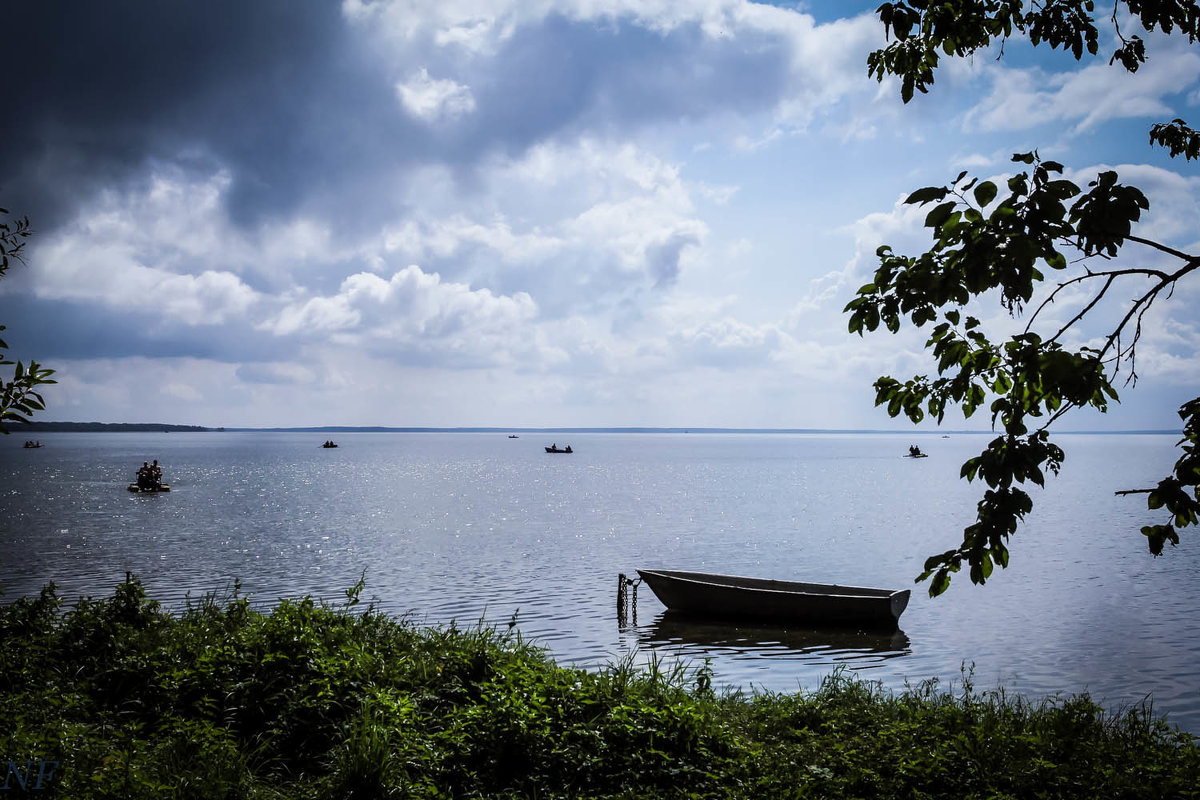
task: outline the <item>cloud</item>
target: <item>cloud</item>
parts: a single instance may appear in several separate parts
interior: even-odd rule
[[[423,67],[405,83],[397,83],[396,88],[401,103],[410,113],[427,122],[432,122],[445,118],[455,118],[469,113],[475,110],[476,104],[469,87],[447,79],[438,80],[430,77],[427,70]]]
[[[233,182],[229,198],[240,221],[255,219],[268,210],[293,209],[307,196],[303,187],[353,165],[355,150],[329,147],[334,134],[357,136],[377,125],[346,128],[381,106],[369,101],[390,91],[386,78],[373,75],[356,55],[336,5],[318,4],[299,13],[293,2],[272,0],[247,4],[231,0],[180,6],[124,0],[102,6],[85,4],[65,15],[51,4],[31,3],[11,8],[5,19],[9,30],[18,31],[0,55],[5,74],[21,76],[6,93],[6,134],[0,142],[0,174],[5,176],[7,200],[32,215],[43,229],[59,224],[81,202],[88,202],[96,191],[142,177],[151,159],[228,170]]]
[[[254,363],[240,365],[235,372],[238,381],[249,384],[258,384],[304,386],[312,384],[316,379],[316,373],[311,369],[303,365],[292,363]]]
[[[866,79],[864,58],[883,38],[881,26],[869,11],[826,22],[797,7],[735,1],[403,0],[296,6],[287,0],[219,1],[201,7],[121,0],[64,17],[42,4],[17,5],[7,18],[16,35],[0,61],[15,80],[0,157],[3,203],[35,220],[29,263],[0,284],[0,314],[17,345],[61,363],[62,397],[86,409],[89,397],[115,417],[145,397],[207,421],[218,408],[225,424],[318,424],[330,408],[349,424],[475,424],[483,412],[500,422],[622,424],[652,418],[663,424],[809,424],[872,412],[866,376],[926,365],[921,331],[866,339],[846,335],[842,306],[871,273],[878,243],[915,253],[929,246],[921,209],[893,201],[907,188],[942,180],[960,167],[1005,169],[1009,138],[989,135],[1023,114],[1030,123],[1073,127],[1071,147],[1096,144],[1107,120],[1129,109],[1168,107],[1192,86],[1169,91],[1165,74],[1195,75],[1185,49],[1167,51],[1134,96],[1123,82],[1106,96],[1099,85],[1116,71],[1057,74],[978,61],[951,65],[937,93],[905,108],[892,82]],[[1192,246],[1195,181],[1160,168],[1122,164],[1122,177],[1148,188],[1155,211],[1143,230]],[[1146,329],[1163,370],[1183,370],[1192,340],[1188,321],[1170,314]],[[993,97],[960,127],[965,94],[976,107],[981,85]]]
[[[119,191],[167,165],[196,174],[224,173],[230,186],[221,196],[233,224],[246,230],[296,216],[326,219],[334,230],[357,237],[413,210],[396,190],[437,164],[463,181],[498,157],[518,159],[539,146],[567,146],[589,136],[619,141],[638,131],[720,120],[729,142],[775,130],[797,131],[853,94],[870,110],[875,89],[860,80],[862,47],[880,35],[870,15],[820,25],[797,11],[734,0],[695,3],[355,2],[299,9],[284,0],[250,4],[221,0],[200,9],[126,0],[109,8],[78,8],[65,22],[39,3],[21,5],[7,21],[21,33],[0,56],[0,66],[24,78],[11,88],[7,133],[0,145],[0,174],[6,175],[6,202],[31,214],[45,231],[57,227],[102,189]]]
[[[155,176],[135,193],[106,192],[81,216],[47,236],[32,241],[36,268],[23,274],[17,284],[46,299],[96,302],[126,311],[152,313],[186,326],[217,325],[245,316],[262,298],[231,269],[209,266],[216,255],[238,250],[237,237],[225,223],[218,200],[230,182],[222,172],[201,181],[190,181],[175,173]]]
[[[440,170],[430,170],[411,185],[412,191],[427,198],[421,210],[385,228],[379,246],[383,261],[417,263],[449,278],[507,294],[524,291],[536,296],[542,314],[554,317],[612,306],[616,303],[649,301],[648,293],[665,291],[677,282],[692,250],[703,247],[708,231],[692,198],[694,190],[706,196],[710,187],[693,187],[681,179],[678,166],[632,144],[613,144],[589,138],[569,144],[542,144],[518,158],[495,158],[482,167],[469,195],[449,190]]]
[[[1079,135],[1112,120],[1149,117],[1167,120],[1175,113],[1171,98],[1195,84],[1200,74],[1200,56],[1183,42],[1165,38],[1135,75],[1099,58],[1074,71],[1058,73],[1037,67],[1022,68],[994,67],[986,72],[992,83],[992,91],[964,116],[964,128],[978,127],[985,131],[1019,131],[1056,123],[1073,123],[1072,134]]]
[[[438,274],[427,274],[414,264],[385,279],[370,273],[358,273],[345,279],[336,295],[315,297],[289,305],[260,327],[278,336],[326,337],[339,344],[423,361],[436,356],[440,363],[509,363],[537,350],[524,339],[524,326],[536,317],[536,306],[529,294],[521,293],[510,297],[496,296],[488,289],[474,290],[465,284],[443,282]]]
[[[705,322],[697,326],[678,331],[671,337],[675,350],[671,355],[686,364],[736,368],[743,368],[766,363],[781,345],[781,334],[773,325],[750,326],[729,317]]]

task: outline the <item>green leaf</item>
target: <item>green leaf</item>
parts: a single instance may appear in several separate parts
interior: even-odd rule
[[[985,181],[976,187],[974,193],[975,200],[980,207],[986,206],[992,202],[996,196],[998,190],[995,184],[990,181]]]
[[[944,187],[925,187],[912,192],[905,201],[905,204],[922,204],[936,200],[940,200],[946,196],[948,190]]]
[[[956,205],[956,201],[948,201],[940,204],[930,211],[926,218],[924,223],[925,227],[936,228],[940,226],[949,219]]]

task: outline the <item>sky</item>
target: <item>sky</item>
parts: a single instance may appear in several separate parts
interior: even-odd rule
[[[963,169],[983,178],[1011,175],[1011,153],[1036,149],[1081,182],[1108,168],[1147,193],[1152,210],[1137,232],[1200,253],[1200,169],[1146,144],[1152,123],[1200,117],[1200,47],[1149,35],[1149,62],[1134,76],[1107,65],[1115,34],[1105,25],[1100,57],[1081,61],[1020,42],[944,66],[931,93],[902,104],[896,83],[867,77],[866,55],[886,42],[874,1],[765,4],[733,0],[254,0],[69,2],[62,0],[6,8],[0,205],[33,223],[25,260],[0,281],[0,312],[10,356],[57,369],[42,420],[169,423],[235,427],[332,425],[550,427],[908,428],[874,406],[874,378],[933,373],[922,331],[850,335],[843,307],[874,272],[877,246],[915,255],[929,246],[921,210],[902,203],[910,190],[948,182]],[[1200,318],[1196,287],[1181,286],[1144,321],[1136,383],[1108,415],[1078,414],[1063,428],[1179,429],[1178,405],[1200,393]],[[1019,326],[993,301],[972,309],[995,332]],[[1131,251],[1128,265],[1170,265],[1152,253]],[[1054,306],[1062,319],[1085,301],[1076,294]],[[950,426],[987,428],[982,415]],[[1077,344],[1104,331],[1081,329]]]

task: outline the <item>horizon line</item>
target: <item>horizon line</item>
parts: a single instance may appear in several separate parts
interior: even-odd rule
[[[724,427],[710,426],[575,426],[540,427],[470,426],[399,426],[339,425],[255,427],[251,426],[205,426],[170,423],[123,423],[44,421],[31,421],[19,427],[28,431],[40,429],[49,432],[77,432],[81,428],[94,428],[91,432],[118,431],[155,432],[205,432],[382,433],[581,433],[678,434],[815,434],[960,435],[1001,434],[996,430],[936,428],[927,430],[913,429],[849,428]],[[1163,429],[1132,429],[1110,430],[1083,429],[1054,431],[1060,434],[1122,435],[1181,434],[1181,430]],[[62,427],[60,431],[52,431],[53,427]]]

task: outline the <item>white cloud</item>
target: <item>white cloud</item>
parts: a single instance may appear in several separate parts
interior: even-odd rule
[[[496,220],[484,225],[459,214],[449,218],[424,222],[410,219],[398,226],[384,231],[383,247],[386,252],[395,252],[416,260],[424,260],[431,257],[450,258],[469,246],[479,246],[495,252],[497,257],[508,262],[532,261],[552,257],[566,245],[561,239],[535,230],[522,234],[514,233],[510,224],[502,220]]]
[[[1015,69],[997,65],[987,72],[992,81],[992,91],[965,115],[964,128],[978,127],[985,131],[1017,131],[1054,123],[1073,123],[1072,132],[1077,135],[1112,120],[1144,117],[1169,119],[1173,112],[1169,97],[1188,88],[1200,77],[1200,54],[1169,40],[1134,75],[1107,63],[1107,59],[1094,60],[1073,72],[1053,73],[1040,68]]]
[[[396,84],[397,95],[407,111],[426,122],[433,122],[445,119],[453,119],[475,111],[476,104],[470,88],[449,79],[434,79],[423,66],[417,73],[411,76],[405,81]]]
[[[539,349],[527,340],[527,325],[535,320],[538,308],[528,293],[497,297],[488,289],[474,290],[464,284],[442,281],[438,274],[428,274],[413,264],[385,279],[368,272],[347,276],[336,295],[314,297],[290,305],[260,327],[279,336],[299,335],[321,339],[332,333],[331,341],[346,346],[365,346],[374,352],[404,354],[437,353],[446,358],[461,358],[476,363],[505,363],[528,358]]]
[[[142,190],[120,195],[112,192],[102,195],[94,206],[85,207],[74,222],[37,243],[36,269],[28,277],[32,290],[40,297],[102,303],[107,306],[169,317],[186,325],[215,325],[243,316],[262,298],[232,270],[204,266],[241,247],[221,216],[219,198],[228,185],[228,176],[219,173],[204,181],[190,181],[178,174],[155,174]]]
[[[493,158],[482,167],[470,194],[449,189],[441,172],[430,170],[409,184],[417,212],[383,229],[376,248],[383,262],[419,263],[447,277],[508,294],[523,291],[537,295],[541,309],[557,317],[583,306],[595,307],[630,301],[640,295],[674,285],[689,262],[690,252],[703,247],[709,231],[693,201],[693,192],[727,202],[734,194],[704,185],[694,187],[681,179],[679,166],[630,143],[612,144],[588,137],[570,144],[541,144],[518,158]]]

